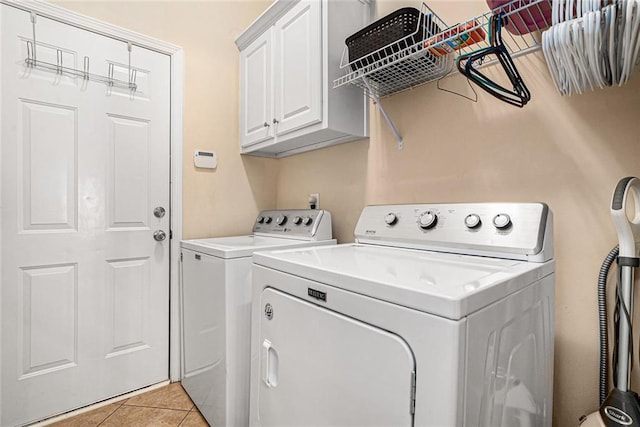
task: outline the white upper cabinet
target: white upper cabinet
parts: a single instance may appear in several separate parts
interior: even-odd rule
[[[269,29],[241,53],[241,92],[242,98],[240,104],[242,109],[241,114],[242,148],[273,138],[272,128],[273,112],[273,79],[272,70],[273,30]]]
[[[358,0],[278,0],[235,41],[240,50],[240,121],[241,153],[274,157],[282,157],[368,136],[368,101],[357,88],[347,86],[333,89],[331,82],[340,75],[340,64],[346,38],[370,22],[371,12],[369,3]]]
[[[282,18],[275,24],[276,48],[276,69],[279,70],[276,82],[275,111],[276,125],[275,132],[278,136],[305,126],[320,122],[322,118],[322,50],[320,11],[320,1],[303,1],[294,7]]]

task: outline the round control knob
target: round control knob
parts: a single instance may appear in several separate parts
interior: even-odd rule
[[[268,216],[264,218],[264,223],[269,224],[271,223],[272,219],[270,216]]]
[[[397,216],[393,213],[389,213],[385,216],[384,220],[387,225],[392,226],[396,224],[398,220]]]
[[[470,214],[468,215],[467,215],[464,221],[467,228],[472,229],[479,227],[481,224],[481,220],[478,214]]]
[[[302,218],[299,216],[295,216],[293,219],[293,223],[296,225],[300,225],[302,222]]]
[[[501,230],[509,228],[512,225],[511,220],[508,214],[504,214],[503,213],[496,215],[493,219],[493,223],[496,228]]]
[[[302,218],[302,224],[306,226],[309,226],[312,222],[312,218],[308,216]]]
[[[430,211],[426,211],[419,217],[418,224],[421,229],[427,230],[433,228],[437,223],[438,218],[436,214],[434,212]]]
[[[276,221],[277,225],[281,226],[285,224],[287,220],[287,219],[286,215],[279,215],[276,219]]]
[[[256,220],[256,222],[262,224],[260,223],[264,223],[265,218],[262,216],[258,216]]]

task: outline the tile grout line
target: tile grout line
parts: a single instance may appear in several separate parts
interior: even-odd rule
[[[144,406],[138,406],[128,405],[128,407],[133,408],[138,408],[157,409],[165,411],[178,412],[183,412],[185,413],[178,426],[184,421],[190,411],[186,410],[176,409],[164,408]],[[114,411],[98,424],[95,426],[98,427],[104,424],[107,420],[108,419],[118,411],[125,405],[122,405]]]
[[[183,424],[187,417],[190,412],[191,411],[187,411],[183,418],[178,425],[178,427],[179,427]]]
[[[119,405],[119,407],[106,417],[99,423],[95,426],[98,427],[104,423],[105,421],[122,408],[123,405]]]
[[[151,404],[147,405],[137,404],[130,404],[126,405],[122,405],[122,406],[133,407],[140,407],[158,409],[162,409],[180,411],[184,411],[188,412],[192,409],[187,409],[171,407],[161,406],[154,406]]]

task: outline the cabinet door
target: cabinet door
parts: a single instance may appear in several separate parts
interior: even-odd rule
[[[322,92],[323,88],[322,73],[322,51],[321,2],[317,0],[309,1],[302,0],[275,24],[276,44],[276,112],[275,117],[278,122],[275,128],[276,136],[322,121]]]
[[[273,46],[273,30],[271,29],[262,35],[243,51],[240,56],[241,78],[241,115],[240,119],[241,145],[245,147],[273,138],[273,75],[272,68]]]

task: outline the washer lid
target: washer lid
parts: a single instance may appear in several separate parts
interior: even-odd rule
[[[254,263],[301,277],[407,307],[453,319],[459,319],[554,272],[554,261],[539,263],[406,249],[354,244],[326,247],[275,251],[254,254]]]
[[[181,241],[181,247],[225,259],[231,258],[248,257],[252,255],[255,251],[261,250],[283,248],[294,247],[298,248],[311,245],[318,245],[335,244],[336,240],[316,241],[308,241],[283,238],[267,237],[261,236],[247,235],[245,236],[239,236],[199,239]]]

